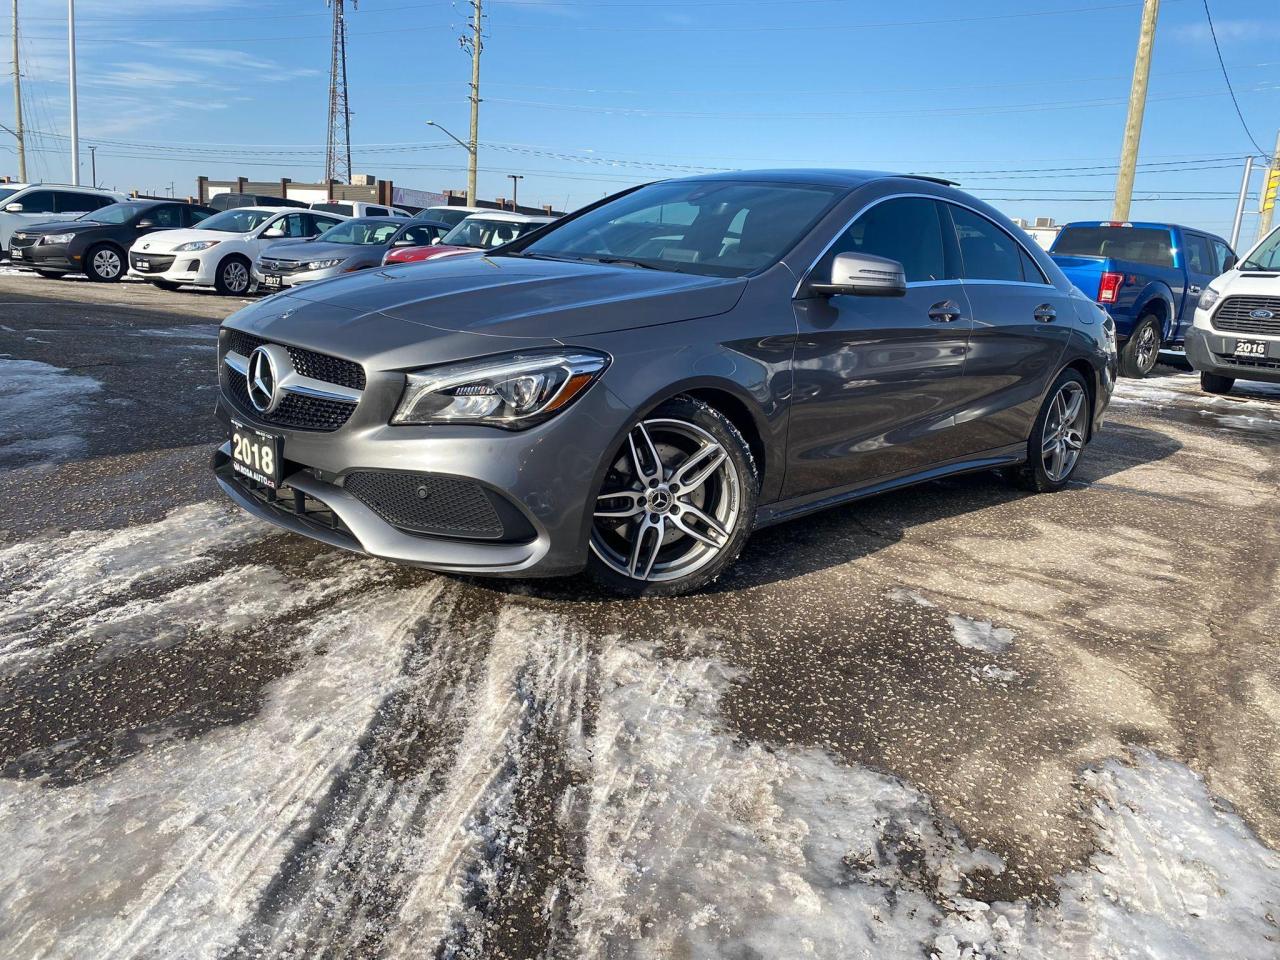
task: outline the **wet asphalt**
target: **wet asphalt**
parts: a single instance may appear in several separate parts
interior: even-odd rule
[[[279,852],[245,874],[231,925],[207,956],[405,956],[407,916],[418,956],[582,956],[581,901],[588,899],[600,843],[585,827],[601,797],[582,755],[597,740],[610,651],[640,651],[669,670],[705,659],[724,672],[716,722],[727,741],[773,754],[810,749],[902,782],[928,799],[937,820],[1004,865],[967,871],[958,894],[976,902],[1054,903],[1062,875],[1085,868],[1099,850],[1086,771],[1143,749],[1189,767],[1267,848],[1280,848],[1280,391],[1246,386],[1233,398],[1206,398],[1188,373],[1164,366],[1148,382],[1126,385],[1071,487],[1055,496],[1027,496],[991,473],[935,482],[757,533],[739,563],[707,592],[675,601],[616,602],[574,581],[515,583],[452,579],[341,554],[238,518],[223,507],[205,466],[219,430],[212,420],[216,324],[239,304],[214,295],[0,275],[0,374],[13,361],[37,399],[0,393],[0,595],[0,739],[0,780],[22,792],[22,811],[56,810],[69,796],[111,796],[152,763],[168,762],[171,785],[192,774],[183,754],[256,730],[287,700],[293,725],[314,724],[334,739],[303,802],[249,809],[225,830],[262,833]],[[97,918],[145,916],[159,889],[144,898],[94,885],[63,910],[46,899],[61,888],[54,866],[0,912],[0,956],[158,955],[127,939],[92,954]],[[321,702],[288,701],[289,682],[379,630],[402,637],[380,669],[365,655],[368,709],[346,725]],[[104,799],[67,829],[96,856],[144,859]],[[444,854],[421,844],[454,815],[472,846]],[[599,956],[632,956],[644,925],[603,940]],[[548,660],[532,655],[544,622],[571,642]],[[273,766],[271,755],[236,759],[242,771]],[[22,836],[25,827],[5,820],[0,802],[0,835]],[[179,883],[138,867],[137,882]],[[514,643],[528,659],[503,670]],[[146,812],[133,811],[127,821],[145,832]]]

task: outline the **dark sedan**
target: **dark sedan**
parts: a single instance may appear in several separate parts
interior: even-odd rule
[[[216,212],[212,208],[179,202],[133,200],[113,204],[97,209],[76,220],[53,222],[28,226],[14,233],[11,242],[11,263],[17,267],[32,270],[43,276],[56,277],[73,273],[82,273],[95,282],[114,282],[120,280],[127,270],[127,251],[141,235],[156,231],[191,227]]]

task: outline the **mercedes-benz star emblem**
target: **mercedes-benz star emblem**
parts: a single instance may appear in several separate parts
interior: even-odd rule
[[[273,358],[265,348],[260,346],[254,350],[249,359],[247,383],[250,401],[259,412],[266,413],[271,411],[277,404],[276,391],[278,376]]]

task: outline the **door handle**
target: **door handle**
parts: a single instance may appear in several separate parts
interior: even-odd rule
[[[1057,311],[1052,305],[1046,303],[1039,306],[1035,309],[1034,314],[1035,319],[1040,322],[1045,323],[1053,322],[1057,317]]]
[[[936,322],[951,323],[961,318],[961,308],[953,301],[947,300],[934,304],[929,311],[929,318]]]
[[[1202,293],[1202,287],[1198,285],[1191,285],[1188,292],[1192,295],[1198,295]]]

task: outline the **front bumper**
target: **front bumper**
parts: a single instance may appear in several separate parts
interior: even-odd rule
[[[316,270],[303,270],[287,272],[272,270],[264,270],[256,261],[252,270],[253,279],[259,290],[263,288],[268,277],[279,278],[279,288],[286,288],[341,276],[347,271],[342,265]]]
[[[209,255],[215,250],[183,253],[140,251],[131,250],[128,255],[129,267],[127,275],[134,278],[153,281],[160,280],[176,284],[203,286],[214,286],[217,257]]]
[[[48,244],[38,243],[30,245],[20,246],[15,243],[10,248],[10,262],[12,266],[22,269],[68,272],[79,271],[83,269],[78,256],[74,258],[67,244]]]
[[[1280,338],[1251,334],[1219,333],[1211,329],[1207,329],[1199,323],[1188,330],[1185,340],[1186,357],[1195,370],[1231,378],[1280,384]],[[1268,345],[1266,357],[1242,359],[1235,359],[1236,342],[1240,339],[1265,341]]]

